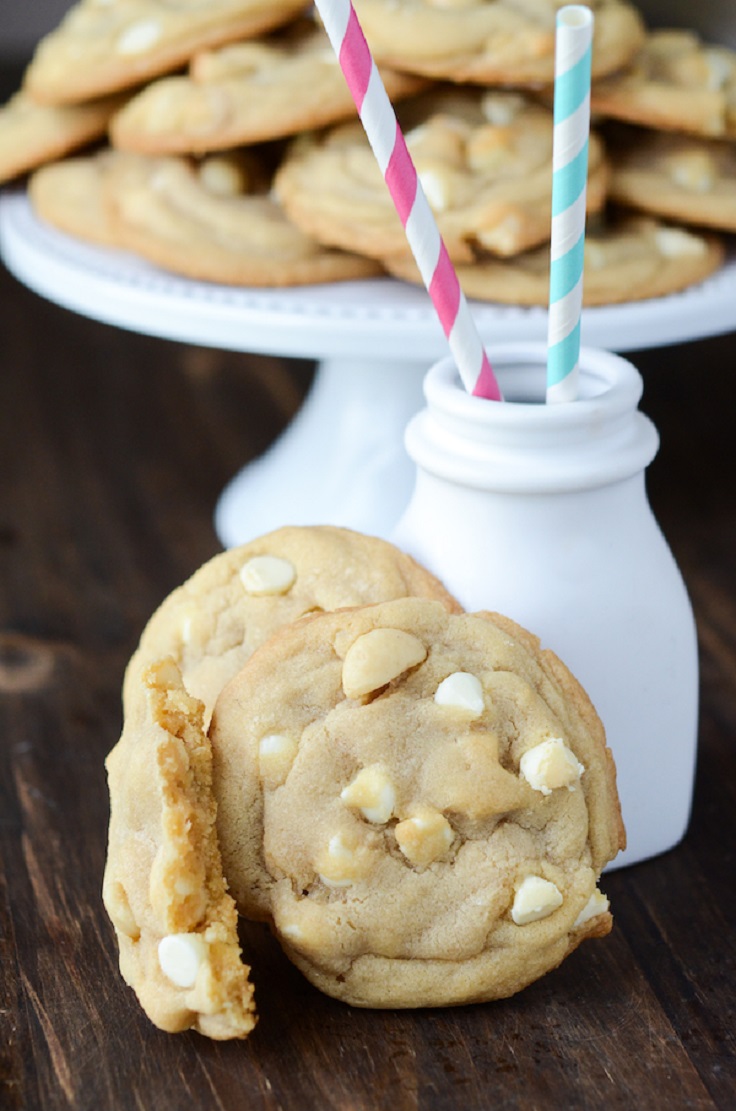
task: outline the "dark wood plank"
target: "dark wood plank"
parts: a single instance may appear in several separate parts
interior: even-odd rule
[[[309,365],[191,348],[98,325],[45,303],[0,270],[0,477],[0,1106],[10,1111],[180,1108],[378,1111],[663,1107],[731,1111],[736,1087],[734,942],[736,829],[736,588],[734,582],[736,499],[730,460],[734,336],[633,357],[646,375],[645,407],[660,428],[663,444],[648,481],[652,503],[688,582],[698,618],[702,658],[701,748],[693,822],[685,843],[664,857],[605,877],[617,919],[611,938],[583,946],[561,968],[514,999],[486,1006],[419,1012],[359,1011],[324,997],[302,979],[262,926],[244,925],[243,938],[256,984],[261,1022],[246,1044],[214,1044],[193,1034],[170,1037],[152,1028],[117,974],[114,938],[99,900],[108,813],[103,761],[120,728],[119,694],[123,668],[146,618],[163,596],[219,548],[211,520],[216,497],[231,475],[272,441],[297,407],[310,382]]]

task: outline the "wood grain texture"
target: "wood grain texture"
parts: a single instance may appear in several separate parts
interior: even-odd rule
[[[294,413],[310,382],[308,365],[197,349],[130,334],[72,315],[41,300],[0,269],[0,1090],[2,1111],[115,1111],[129,1108],[291,1111],[471,1111],[564,1108],[731,1110],[736,1104],[736,887],[736,487],[731,460],[735,336],[632,356],[645,374],[644,408],[659,427],[663,446],[648,475],[651,501],[688,582],[696,611],[702,658],[701,741],[693,821],[684,844],[660,858],[606,877],[617,923],[610,938],[582,946],[561,968],[511,1000],[484,1006],[420,1012],[371,1012],[351,1009],[317,993],[287,962],[263,926],[244,926],[243,943],[254,973],[261,1022],[245,1044],[213,1044],[194,1034],[168,1036],[151,1027],[118,975],[114,940],[100,900],[108,812],[103,759],[119,733],[121,674],[143,625],[158,601],[219,548],[211,521],[216,498],[231,475],[266,447]]]

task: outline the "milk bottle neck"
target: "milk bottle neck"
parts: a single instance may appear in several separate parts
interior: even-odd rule
[[[575,402],[544,404],[544,347],[537,344],[507,346],[492,350],[493,365],[506,400],[498,403],[472,397],[464,390],[451,359],[436,364],[424,379],[427,407],[410,422],[405,436],[408,453],[420,469],[444,481],[497,493],[561,494],[596,488],[621,481],[643,471],[656,454],[660,440],[652,422],[637,409],[643,386],[639,372],[627,361],[609,353],[584,350],[581,357],[580,394]]]

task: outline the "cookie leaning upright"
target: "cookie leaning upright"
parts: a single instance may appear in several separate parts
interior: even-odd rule
[[[378,1007],[438,1006],[488,1000],[512,994],[557,965],[585,938],[607,934],[612,920],[597,878],[625,842],[611,756],[595,709],[566,667],[531,635],[505,618],[489,614],[453,614],[431,600],[409,598],[338,613],[316,615],[283,630],[255,653],[218,699],[211,729],[219,835],[226,874],[242,914],[270,918],[288,957],[322,990],[355,1005]]]
[[[221,689],[261,644],[283,626],[309,613],[362,605],[414,595],[437,599],[449,609],[459,610],[459,605],[432,574],[387,541],[335,526],[287,526],[213,557],[165,599],[148,623],[128,667],[124,685],[124,707],[137,697],[140,672],[156,660],[170,655],[181,670],[187,691],[204,702],[206,723]]]
[[[170,1033],[192,1028],[214,1039],[245,1038],[256,1022],[249,968],[242,963],[237,933],[237,913],[223,876],[215,826],[216,810],[211,788],[212,764],[211,749],[203,728],[203,706],[184,691],[177,668],[170,659],[153,665],[140,677],[141,691],[126,719],[122,737],[107,759],[111,810],[103,899],[117,936],[121,973],[153,1023]]]
[[[287,527],[214,557],[163,602],[146,627],[124,678],[124,731],[106,761],[111,808],[103,897],[119,943],[121,972],[155,1025],[172,1032],[192,1027],[211,1038],[245,1037],[256,1022],[251,989],[237,940],[237,913],[223,869],[216,827],[217,804],[212,787],[212,749],[206,732],[213,704],[224,685],[258,647],[285,624],[315,611],[419,594],[438,600],[439,608],[460,609],[435,578],[388,542],[337,527]]]
[[[113,3],[96,0],[78,0],[56,28],[41,40],[25,75],[24,85],[38,103],[59,104],[79,102],[142,83],[185,64],[195,52],[253,35],[288,22],[308,6],[304,0],[189,0],[185,3],[172,3],[168,0],[117,0]]]

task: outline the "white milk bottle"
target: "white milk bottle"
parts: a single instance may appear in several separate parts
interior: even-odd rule
[[[645,469],[655,455],[660,441],[652,422],[637,408],[644,387],[638,371],[627,360],[605,351],[581,350],[578,401],[545,405],[545,345],[516,343],[492,348],[488,354],[505,399],[502,403],[472,397],[464,390],[451,358],[432,366],[425,379],[426,406],[408,425],[405,444],[417,470],[415,490],[391,538],[436,573],[467,610],[496,609],[532,631],[565,662],[587,691],[601,716],[615,760],[628,845],[612,867],[635,863],[674,847],[687,830],[692,796],[697,732],[698,682],[697,642],[692,610],[680,572],[650,508],[645,491]]]

